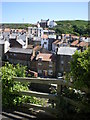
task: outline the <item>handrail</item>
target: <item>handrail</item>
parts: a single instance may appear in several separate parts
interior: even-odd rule
[[[72,87],[73,89],[73,85],[70,83],[69,83],[62,79],[56,79],[52,78],[54,79],[50,78],[32,78],[24,77],[26,78],[22,77],[14,77],[13,80],[18,82],[22,82],[37,83],[49,85],[54,84],[58,85],[57,86],[57,94],[42,93],[41,92],[29,91],[21,91],[17,92],[17,94],[22,95],[34,96],[37,97],[50,99],[55,101],[53,102],[56,103],[56,109],[59,110],[60,98],[64,98],[62,99],[70,103],[71,105],[75,106],[79,107],[78,106],[80,102],[81,101],[77,101],[77,102],[67,97],[62,96],[62,86]],[[36,107],[38,107],[37,105],[35,106],[34,104],[34,106],[29,104],[29,106]],[[39,107],[42,108],[46,110],[48,110],[48,108]]]
[[[56,79],[48,78],[50,79],[44,78],[32,78],[24,77],[26,78],[22,77],[14,77],[13,79],[14,81],[23,82],[29,82],[34,83],[47,84],[55,84],[67,86],[72,86],[72,84],[65,81],[66,80],[60,79]]]

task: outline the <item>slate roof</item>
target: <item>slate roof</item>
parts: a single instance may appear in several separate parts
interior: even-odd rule
[[[59,50],[58,51],[57,54],[60,55],[73,55],[77,49],[76,47],[61,47],[57,49]]]
[[[16,53],[28,54],[32,54],[32,49],[19,48],[11,48],[10,47],[9,52]]]
[[[5,41],[4,40],[0,40],[0,44],[5,44]]]
[[[82,40],[85,42],[90,42],[90,38],[88,38],[86,39]]]
[[[25,42],[21,39],[19,39],[15,40],[23,46],[25,45]]]

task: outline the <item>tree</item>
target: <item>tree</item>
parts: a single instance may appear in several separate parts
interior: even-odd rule
[[[85,87],[89,88],[90,86],[90,80],[89,82],[90,74],[90,48],[89,48],[83,52],[78,52],[77,50],[73,56],[73,61],[71,61],[71,76],[73,76],[73,81],[76,87],[78,88]]]
[[[25,90],[28,91],[29,89],[27,81],[26,83],[22,83],[13,81],[13,77],[26,77],[26,68],[27,70],[26,66],[23,66],[18,64],[15,66],[11,64],[9,64],[8,62],[4,64],[6,65],[0,68],[0,74],[2,82],[2,104],[3,108],[16,106],[21,104],[22,103],[28,103],[26,102],[37,104],[43,105],[43,104],[42,100],[38,100],[37,98],[31,96],[19,95],[16,93],[19,91]]]
[[[70,80],[70,78],[72,78],[72,82],[74,86],[75,89],[79,90],[84,91],[84,93],[83,97],[81,101],[81,104],[85,106],[83,108],[81,105],[80,111],[86,112],[90,112],[90,91],[89,93],[90,87],[90,46],[89,48],[82,52],[78,52],[77,50],[73,56],[73,60],[71,62],[71,71],[69,75],[68,75]],[[82,94],[82,93],[83,92],[79,93]]]
[[[26,67],[22,66],[21,67],[18,63],[16,66],[11,65],[13,64],[5,63],[5,66],[1,67],[0,70],[0,74],[2,82],[2,101],[3,107],[5,107],[9,106],[9,107],[19,102],[19,100],[17,100],[20,99],[19,97],[17,98],[17,95],[13,95],[14,92],[16,92],[21,88],[22,89],[26,89],[27,91],[28,87],[26,84],[22,84],[18,83],[19,84],[15,83],[14,85],[13,77],[17,77],[15,76],[21,77],[25,77],[25,75]]]

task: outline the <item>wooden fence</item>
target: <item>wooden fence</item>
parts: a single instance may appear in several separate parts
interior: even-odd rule
[[[58,113],[60,108],[59,103],[60,105],[60,99],[62,96],[62,86],[66,86],[68,87],[72,86],[72,84],[65,81],[66,80],[60,79],[53,79],[49,78],[51,79],[45,78],[26,78],[17,77],[13,78],[14,81],[23,82],[38,83],[43,84],[50,85],[52,86],[53,84],[56,85],[57,90],[55,94],[45,93],[33,91],[19,91],[18,94],[23,95],[25,95],[37,97],[50,99],[51,101],[53,100],[55,104],[56,105],[52,107],[54,108],[48,107],[41,107],[43,106],[27,103],[28,104],[23,104],[25,107],[39,109],[49,112],[53,113],[54,112]],[[63,97],[64,100],[75,106],[77,106],[80,104],[74,101],[69,98],[65,97]]]

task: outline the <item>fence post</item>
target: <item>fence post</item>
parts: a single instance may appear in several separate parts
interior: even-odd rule
[[[61,101],[60,100],[61,95],[62,91],[62,85],[61,84],[57,84],[57,95],[58,99],[57,97],[56,107],[58,111],[57,116],[58,117],[62,117],[61,109],[60,104]]]

